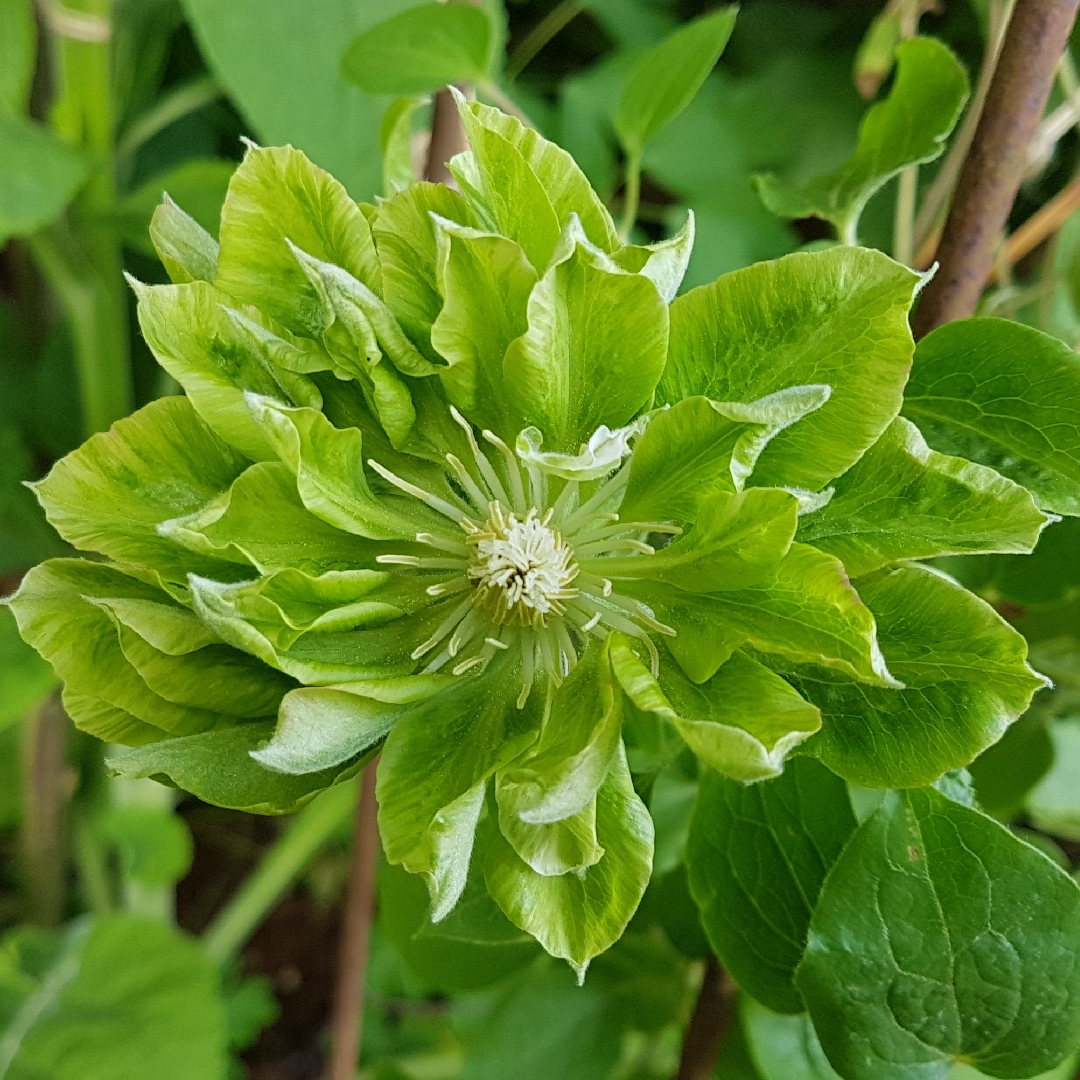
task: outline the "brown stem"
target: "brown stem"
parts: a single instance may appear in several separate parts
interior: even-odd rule
[[[915,337],[921,337],[944,323],[973,314],[994,261],[994,255],[1026,167],[1028,148],[1040,121],[1080,0],[1023,0],[1015,6],[976,132],[963,167],[939,249],[940,270],[924,291],[913,321]]]
[[[65,872],[64,845],[65,809],[74,789],[75,773],[66,763],[66,746],[69,721],[60,701],[59,693],[54,693],[25,720],[22,749],[23,791],[22,857],[24,872],[27,921],[46,926],[54,926],[62,921],[65,897],[64,880]]]
[[[714,956],[710,955],[706,963],[703,980],[683,1045],[680,1065],[676,1080],[708,1080],[713,1074],[725,1037],[734,1017],[735,985]]]
[[[326,1080],[354,1080],[357,1069],[362,1028],[366,972],[371,926],[374,910],[375,869],[379,849],[376,792],[376,758],[363,769],[357,809],[352,861],[343,922],[332,1024],[332,1056]]]
[[[449,91],[445,89],[437,93],[434,106],[431,135],[425,172],[425,179],[434,183],[452,184],[452,177],[446,163],[456,154],[468,149],[463,127],[454,101]]]

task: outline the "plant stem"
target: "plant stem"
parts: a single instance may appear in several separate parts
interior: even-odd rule
[[[21,841],[25,883],[27,920],[39,925],[54,926],[62,922],[65,900],[65,876],[64,841],[65,809],[73,791],[75,778],[66,761],[68,720],[57,693],[53,693],[27,717],[22,734],[23,819]]]
[[[72,318],[86,433],[104,430],[131,410],[132,394],[128,346],[128,317],[119,241],[102,219],[115,201],[111,51],[108,33],[113,0],[70,0],[63,10],[71,17],[51,17],[47,21],[54,34],[60,96],[53,108],[53,124],[61,136],[82,147],[92,162],[93,172],[74,204],[75,231],[67,244],[54,243],[48,251],[37,237],[31,247]],[[80,30],[80,21],[105,28],[101,35]]]
[[[924,290],[913,320],[915,336],[920,338],[941,324],[973,314],[994,261],[994,255],[1026,167],[1028,148],[1042,116],[1059,61],[1067,41],[1080,0],[1024,0],[1016,5],[1009,23],[983,111],[961,174],[939,249],[940,271]]]
[[[203,76],[192,80],[168,93],[134,120],[127,128],[117,144],[116,155],[121,159],[129,157],[152,137],[177,120],[209,104],[222,95],[223,91],[217,80],[210,76]]]
[[[374,911],[375,869],[380,846],[377,821],[376,782],[377,758],[366,766],[361,777],[361,791],[358,803],[353,845],[353,857],[341,940],[332,1027],[332,1055],[327,1080],[353,1080],[357,1069],[362,1028],[366,973],[371,927]]]
[[[983,111],[986,97],[995,70],[1013,0],[991,0],[987,39],[977,85],[967,111],[948,153],[933,182],[925,193],[923,203],[915,220],[913,241],[916,252],[916,265],[921,267],[929,266],[940,238],[940,230],[958,176],[969,149]]]
[[[918,164],[912,164],[903,169],[898,177],[897,198],[894,227],[893,257],[900,263],[910,265],[914,256],[914,227],[918,182]],[[905,0],[900,11],[900,39],[908,40],[917,34],[921,5],[920,0]]]
[[[297,814],[283,833],[266,853],[257,867],[221,911],[204,933],[203,944],[210,957],[218,963],[224,963],[236,955],[298,875],[335,830],[351,816],[356,796],[355,782],[345,782],[330,788]]]
[[[579,0],[562,0],[549,13],[530,29],[507,61],[505,72],[507,80],[512,81],[523,71],[546,45],[580,13],[584,10],[584,4]]]
[[[130,914],[157,919],[171,926],[175,921],[175,889],[173,885],[150,885],[124,874],[120,883],[124,910]],[[116,777],[110,782],[109,790],[114,806],[139,806],[171,814],[175,803],[175,790],[150,779]]]
[[[708,1080],[712,1077],[727,1032],[734,1018],[735,986],[716,958],[711,954],[707,960],[701,986],[683,1045],[679,1069],[675,1080]]]
[[[1058,229],[1073,212],[1080,209],[1080,177],[1073,180],[1053,198],[1046,203],[1007,238],[1005,256],[1010,265],[1014,265]],[[992,283],[997,277],[996,268],[992,268],[987,283]]]
[[[619,228],[619,236],[623,243],[628,243],[631,232],[637,218],[640,200],[641,176],[641,156],[640,151],[628,156],[626,171],[623,220]]]

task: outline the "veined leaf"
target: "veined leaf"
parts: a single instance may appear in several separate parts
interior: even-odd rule
[[[198,280],[212,283],[216,274],[219,245],[214,237],[170,198],[166,193],[152,214],[148,228],[149,238],[171,280],[177,285]]]
[[[969,86],[964,70],[949,48],[933,38],[916,37],[902,43],[896,50],[898,73],[887,99],[873,106],[863,120],[855,153],[834,172],[803,185],[783,182],[769,175],[757,178],[758,190],[766,206],[780,217],[797,218],[815,215],[834,223],[844,244],[857,244],[857,222],[869,198],[889,179],[906,166],[933,160],[943,152],[946,140],[959,117],[968,96]]]

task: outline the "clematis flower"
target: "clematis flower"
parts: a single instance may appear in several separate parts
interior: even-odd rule
[[[743,269],[676,298],[693,246],[693,220],[669,242],[622,245],[606,209],[569,156],[509,116],[460,99],[471,150],[452,163],[461,193],[421,182],[374,206],[359,204],[293,148],[249,149],[228,190],[218,243],[169,200],[156,212],[151,233],[174,285],[133,285],[146,342],[186,395],[157,400],[67,457],[35,488],[50,520],[69,542],[104,559],[52,561],[30,572],[12,605],[22,631],[66,680],[65,706],[81,729],[132,748],[110,760],[125,775],[164,777],[212,802],[273,814],[292,810],[379,753],[379,825],[387,858],[428,881],[434,923],[448,917],[467,887],[580,971],[623,932],[652,874],[654,827],[644,800],[656,776],[680,754],[746,784],[780,775],[790,754],[812,754],[840,776],[866,786],[919,786],[969,762],[1020,715],[1043,680],[1027,667],[1024,641],[989,606],[920,560],[960,553],[1030,551],[1048,519],[1024,488],[989,468],[934,451],[900,411],[913,348],[906,317],[920,277],[877,252],[843,247]]]

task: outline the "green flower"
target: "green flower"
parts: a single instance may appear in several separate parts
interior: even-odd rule
[[[900,411],[914,349],[906,318],[920,277],[875,251],[844,247],[747,268],[675,299],[691,253],[694,224],[660,245],[621,245],[605,208],[568,155],[496,110],[459,100],[472,149],[452,163],[462,193],[419,183],[374,206],[361,205],[293,148],[250,149],[229,187],[218,243],[167,200],[151,230],[173,286],[134,285],[145,340],[187,396],[158,400],[61,461],[35,491],[62,536],[105,560],[56,560],[31,571],[12,605],[22,631],[66,680],[65,707],[83,730],[133,748],[111,760],[126,775],[162,776],[212,802],[270,813],[289,811],[356,770],[379,749],[380,828],[387,859],[427,878],[435,922],[453,911],[467,884],[578,971],[620,936],[652,875],[653,825],[640,793],[687,748],[703,766],[745,783],[778,776],[791,753],[813,755],[842,777],[867,786],[916,787],[969,762],[1021,714],[1044,681],[1027,667],[1025,643],[989,606],[920,560],[951,554],[1030,551],[1048,520],[1025,488],[988,467],[934,451]]]

